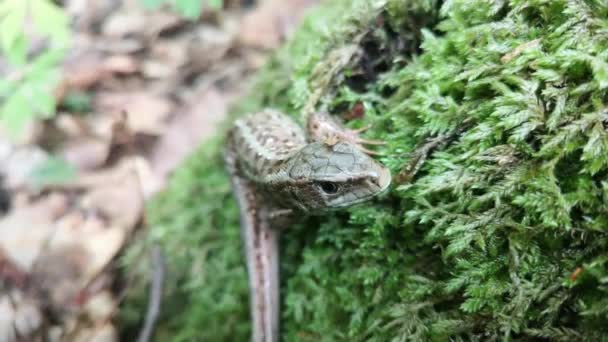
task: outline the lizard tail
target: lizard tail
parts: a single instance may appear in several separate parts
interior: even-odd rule
[[[228,150],[225,156],[226,163],[231,174],[233,191],[236,195],[240,211],[241,232],[247,263],[247,269],[249,278],[250,298],[250,306],[252,322],[252,342],[279,342],[279,310],[278,261],[279,257],[278,250],[278,232],[270,227],[267,210],[261,206],[260,198],[256,198],[254,186],[244,178],[238,176],[235,164],[235,160]]]
[[[270,227],[265,214],[258,215],[258,224],[242,227],[242,233],[246,247],[250,291],[251,295],[251,309],[253,320],[253,334],[252,341],[257,342],[279,342],[279,310],[278,263],[278,232]]]

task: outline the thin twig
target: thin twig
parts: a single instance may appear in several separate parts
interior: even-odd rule
[[[153,273],[150,291],[148,307],[143,327],[138,338],[137,342],[149,342],[154,332],[155,327],[160,311],[164,279],[166,271],[166,266],[165,257],[161,247],[156,243],[152,246],[151,255],[151,259],[153,266]]]

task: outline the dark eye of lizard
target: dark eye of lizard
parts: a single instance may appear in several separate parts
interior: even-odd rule
[[[324,192],[328,194],[335,194],[338,190],[338,185],[334,183],[330,182],[320,182],[319,185]]]

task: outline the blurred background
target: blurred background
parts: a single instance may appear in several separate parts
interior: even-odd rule
[[[168,178],[179,163],[208,137],[214,134],[231,104],[246,92],[249,77],[264,64],[270,52],[281,45],[294,30],[306,9],[318,2],[314,0],[64,0],[0,0],[0,341],[118,341],[121,334],[116,316],[128,285],[128,274],[122,274],[117,261],[123,251],[145,227],[144,208],[147,200],[164,187]]]

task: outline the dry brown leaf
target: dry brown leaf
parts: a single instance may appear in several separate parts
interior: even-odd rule
[[[40,308],[29,298],[13,295],[12,298],[15,311],[14,327],[19,336],[23,337],[26,336],[31,336],[36,333],[43,322],[43,317]],[[16,298],[19,303],[14,303]],[[13,293],[17,293],[17,291],[13,291]]]
[[[133,176],[129,179],[124,179],[120,182],[112,184],[108,184],[93,190],[83,197],[82,201],[85,206],[91,209],[97,210],[109,218],[113,225],[129,230],[134,228],[135,224],[139,221],[143,208],[142,193],[141,195],[138,179]]]
[[[141,194],[145,200],[149,199],[158,191],[164,186],[164,179],[156,173],[154,171],[149,161],[141,157],[132,158],[133,163],[138,175],[141,188]]]
[[[74,137],[78,137],[82,136],[87,133],[87,128],[85,122],[79,117],[65,113],[61,113],[56,116],[54,121],[54,125],[61,133],[67,135],[65,136],[69,138]]]
[[[75,89],[83,90],[89,88],[102,79],[107,76],[107,72],[104,63],[103,55],[99,52],[87,49],[83,51],[76,51],[71,53],[64,63],[63,72],[63,79],[59,88],[64,88],[68,90]],[[65,89],[62,93],[66,93]]]
[[[188,56],[191,72],[199,72],[208,69],[216,62],[220,61],[232,47],[235,42],[237,31],[229,28],[234,25],[227,24],[220,28],[209,25],[202,25],[193,32],[192,38],[188,41],[187,46]]]
[[[3,252],[4,256],[26,273],[30,271],[43,246],[55,230],[55,220],[60,216],[66,213],[68,208],[67,200],[65,196],[55,193],[25,207],[17,207],[10,213],[0,219],[0,248]]]
[[[63,78],[55,91],[55,95],[60,101],[70,90],[86,90],[115,74],[125,75],[126,74],[132,74],[139,71],[139,63],[137,59],[124,53],[116,53],[108,56],[100,50],[95,48],[91,38],[80,34],[80,38],[64,62],[62,77]]]
[[[128,55],[123,54],[121,55],[114,55],[106,58],[103,62],[103,66],[105,70],[109,73],[126,74],[131,74],[139,71],[139,64],[138,60],[133,57]]]
[[[37,168],[49,159],[49,154],[37,146],[33,145],[20,147],[16,147],[10,144],[4,143],[0,140],[0,173],[3,177],[3,187],[10,189],[15,189],[25,187],[29,184],[29,175]]]
[[[179,68],[183,66],[187,61],[186,48],[185,43],[179,40],[171,39],[158,39],[151,47],[150,57],[144,61],[142,69],[145,76],[149,78],[165,78],[171,75],[179,72]]]
[[[15,342],[25,339],[31,341],[35,340],[35,333],[41,328],[43,321],[43,317],[40,308],[35,305],[31,300],[25,297],[18,291],[4,291],[0,296],[0,341]]]
[[[146,18],[143,12],[139,11],[125,11],[114,13],[105,20],[102,26],[102,33],[104,36],[111,37],[120,38],[128,36],[142,36],[146,29]]]
[[[123,229],[107,225],[105,221],[94,215],[85,215],[73,213],[57,221],[55,232],[49,240],[40,256],[35,262],[31,275],[32,284],[37,289],[37,293],[47,299],[52,309],[59,312],[80,311],[82,305],[88,300],[80,298],[84,290],[100,273],[114,257],[125,241],[126,234]]]
[[[86,137],[69,140],[62,148],[60,154],[66,162],[82,171],[87,170],[91,170],[102,166],[107,159],[110,149],[110,142],[101,140],[96,138],[88,138]]]
[[[134,133],[143,133],[153,135],[159,135],[164,131],[167,120],[174,108],[174,103],[164,96],[143,91],[129,93],[107,92],[98,92],[94,101],[94,107],[98,112],[107,113],[117,113],[126,112],[129,126]]]
[[[70,245],[66,244],[59,246],[55,243],[51,246],[47,246],[36,261],[31,272],[30,277],[34,295],[42,300],[45,306],[57,314],[76,313],[79,308],[77,297],[82,288],[87,285],[84,282],[84,273],[91,258],[87,251],[83,246],[83,241],[77,241]],[[57,240],[54,234],[50,242]]]
[[[145,43],[143,40],[136,38],[127,38],[105,37],[96,37],[94,44],[95,50],[112,54],[131,54],[136,53],[142,51],[145,47]]]
[[[146,15],[146,23],[145,34],[148,39],[153,39],[166,32],[175,30],[186,24],[184,18],[172,12],[160,11],[154,11]]]
[[[0,298],[0,341],[16,341],[16,337],[17,338],[14,326],[15,317],[16,315],[12,299],[7,295],[2,295]]]
[[[151,159],[152,167],[157,175],[161,175],[163,178],[175,168],[179,163],[183,159],[197,147],[201,141],[208,137],[216,131],[216,126],[225,116],[227,108],[227,100],[223,94],[218,91],[214,86],[206,90],[201,90],[193,100],[184,107],[184,113],[171,121],[166,129],[166,134],[162,137],[152,155]]]
[[[265,0],[254,10],[243,17],[240,30],[239,39],[244,45],[261,48],[270,49],[278,47],[282,41],[289,37],[302,18],[305,10],[310,7],[318,3],[318,0],[293,0],[289,1],[277,0]]]
[[[80,329],[74,338],[72,342],[114,342],[118,341],[118,334],[115,327],[110,323],[103,324],[105,325],[86,328]]]
[[[96,0],[65,0],[64,6],[69,17],[71,18],[74,25],[79,31],[90,31],[95,26],[102,22],[108,15],[112,11],[120,4],[120,0],[106,0],[102,1]]]
[[[102,323],[110,321],[118,305],[116,300],[112,294],[108,290],[104,290],[94,295],[89,299],[85,305],[85,310],[88,317],[92,322]]]

